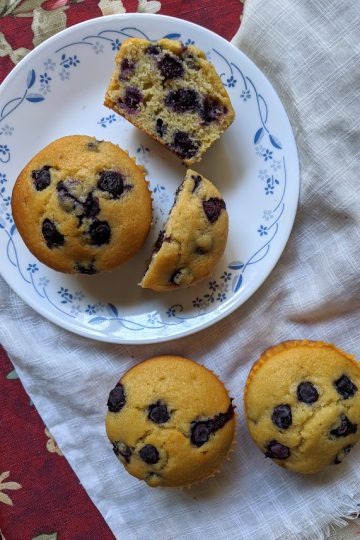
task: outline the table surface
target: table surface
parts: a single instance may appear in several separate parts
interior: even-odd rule
[[[0,346],[1,439],[0,446],[0,540],[110,540],[114,537],[98,511],[89,498],[29,399],[6,353]],[[0,0],[0,83],[17,63],[30,50],[54,33],[84,20],[113,13],[134,12],[141,6],[143,11],[150,11],[154,6],[158,13],[174,16],[202,25],[228,39],[232,37],[238,28],[242,5],[241,0],[162,0],[158,2],[142,0],[45,0]],[[332,537],[340,539],[360,538],[360,527],[357,519],[351,526]]]

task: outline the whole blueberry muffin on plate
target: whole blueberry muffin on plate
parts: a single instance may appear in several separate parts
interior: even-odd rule
[[[147,236],[152,221],[152,209],[151,198],[143,167],[137,166],[127,153],[114,144],[83,135],[74,135],[55,140],[37,154],[24,168],[17,179],[12,193],[12,210],[15,223],[22,238],[29,250],[42,262],[55,270],[67,273],[94,274],[105,270],[111,270],[132,257],[142,246]]]
[[[181,486],[193,484],[215,474],[228,454],[233,442],[235,421],[233,404],[223,384],[210,370],[191,360],[182,357],[169,355],[156,357],[146,360],[127,371],[110,393],[107,404],[106,430],[115,454],[130,474],[146,482],[150,486]]]
[[[301,473],[315,473],[332,464],[340,464],[360,438],[360,364],[351,356],[331,344],[306,340],[302,341],[288,341],[267,349],[253,367],[248,377],[244,395],[247,424],[252,438],[265,455],[289,470]]]
[[[214,184],[204,177],[189,168],[184,180],[177,190],[174,203],[166,223],[161,231],[155,244],[152,257],[148,268],[140,284],[144,288],[148,288],[158,291],[176,290],[182,287],[187,287],[195,284],[209,275],[223,253],[227,243],[228,227],[228,216],[225,203],[221,194]]]
[[[186,46],[178,41],[164,39],[154,42],[136,38],[131,38],[124,41],[116,57],[116,67],[106,93],[105,104],[172,151],[188,165],[192,164],[200,160],[203,154],[211,145],[230,125],[234,118],[234,110],[223,84],[214,67],[207,59],[203,51],[192,45]]]

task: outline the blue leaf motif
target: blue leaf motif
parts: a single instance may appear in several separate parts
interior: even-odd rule
[[[243,268],[244,264],[243,262],[239,261],[232,261],[228,266],[228,268],[235,270],[237,270]]]
[[[26,96],[26,100],[30,102],[36,103],[37,102],[43,101],[45,98],[40,94],[30,94]]]
[[[254,142],[255,146],[258,142],[260,142],[263,137],[264,134],[264,130],[262,126],[261,128],[259,128],[255,134],[254,138]]]
[[[109,312],[110,312],[116,316],[117,318],[118,316],[118,312],[117,308],[112,304],[110,303],[108,304]]]
[[[33,85],[35,82],[36,77],[34,69],[33,69],[29,71],[27,78],[27,88],[30,89]]]
[[[90,319],[88,322],[91,324],[99,324],[107,320],[105,317],[97,317]]]
[[[64,52],[61,57],[62,60],[65,60],[66,56]]]
[[[242,284],[242,281],[243,277],[241,273],[239,276],[238,276],[234,279],[232,288],[234,293],[236,293],[240,288]]]
[[[279,140],[274,136],[270,134],[269,133],[269,138],[271,143],[274,147],[278,149],[282,149],[282,146]]]
[[[13,224],[10,230],[10,235],[13,236],[16,230],[16,226],[17,225]]]
[[[0,229],[4,229],[5,228],[4,224],[0,221]]]
[[[175,39],[175,40],[181,37],[181,34],[177,33],[170,33],[166,35],[162,38],[167,39]]]

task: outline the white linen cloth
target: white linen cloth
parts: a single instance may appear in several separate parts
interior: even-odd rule
[[[333,342],[360,358],[360,184],[359,180],[360,14],[358,2],[351,0],[247,0],[241,28],[234,41],[266,73],[278,92],[290,117],[300,153],[302,178],[300,204],[293,232],[283,255],[269,278],[253,297],[233,314],[210,329],[181,340],[149,346],[119,346],[94,342],[71,334],[40,317],[0,280],[0,340],[8,352],[29,395],[86,490],[106,520],[117,539],[133,540],[204,539],[254,539],[258,540],[323,538],[329,534],[333,523],[345,524],[343,517],[355,512],[360,502],[360,445],[353,450],[346,463],[311,477],[296,475],[279,468],[257,450],[245,429],[242,408],[242,390],[251,365],[265,348],[282,340],[305,338]],[[135,363],[151,355],[174,353],[194,358],[219,374],[235,398],[239,415],[236,451],[220,475],[189,490],[152,489],[128,475],[118,463],[106,438],[104,427],[107,394],[122,373]]]

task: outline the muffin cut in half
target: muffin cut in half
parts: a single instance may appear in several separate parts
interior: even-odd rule
[[[152,258],[148,268],[140,284],[141,287],[160,291],[175,290],[180,287],[187,287],[195,284],[209,275],[223,253],[226,245],[228,232],[228,216],[225,203],[218,189],[208,180],[189,168],[184,180],[177,190],[174,203],[164,228],[160,232],[154,247]]]
[[[116,57],[116,67],[106,93],[104,104],[128,120],[133,124],[164,145],[189,165],[199,161],[204,153],[211,145],[230,125],[234,118],[234,110],[220,78],[212,65],[206,58],[204,52],[192,45],[186,46],[178,41],[164,39],[154,42],[136,38],[131,38],[124,41]]]

